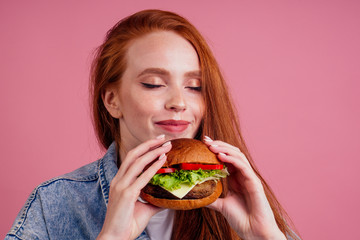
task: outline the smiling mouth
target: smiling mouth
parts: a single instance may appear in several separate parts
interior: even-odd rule
[[[154,123],[159,126],[166,131],[171,132],[182,132],[187,129],[188,125],[189,127],[190,122],[182,120],[163,120],[165,121],[161,121]]]

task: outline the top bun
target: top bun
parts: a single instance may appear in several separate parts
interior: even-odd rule
[[[168,167],[174,165],[184,163],[188,163],[211,164],[222,164],[217,158],[216,154],[210,151],[207,145],[200,141],[195,139],[183,138],[177,139],[171,140],[172,147],[170,151],[166,154],[167,156],[167,160],[164,165],[164,167]]]

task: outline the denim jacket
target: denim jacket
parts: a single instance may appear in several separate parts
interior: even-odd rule
[[[108,203],[110,182],[114,177],[118,170],[116,163],[117,155],[116,144],[112,143],[104,157],[72,172],[45,182],[38,186],[30,195],[28,199],[18,215],[11,229],[4,240],[25,239],[96,239],[102,228],[104,221]],[[136,239],[141,240],[150,239],[145,231]]]

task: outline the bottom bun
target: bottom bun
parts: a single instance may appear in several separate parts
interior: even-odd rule
[[[141,191],[140,196],[143,200],[147,201],[147,202],[159,207],[172,209],[179,210],[189,210],[203,207],[208,205],[215,201],[221,194],[222,192],[222,185],[220,181],[218,181],[215,189],[214,192],[210,195],[204,198],[198,199],[185,199],[181,200],[181,199],[176,200],[172,199],[168,199],[156,198],[151,195],[148,194]]]

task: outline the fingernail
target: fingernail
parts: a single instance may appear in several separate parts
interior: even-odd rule
[[[137,200],[140,202],[144,203],[148,203],[148,202],[144,200],[139,196]]]
[[[215,144],[213,144],[209,146],[213,147],[217,147],[219,146]]]
[[[221,152],[220,151],[219,155],[226,156],[226,154]]]
[[[163,153],[159,156],[159,160],[163,159],[165,157],[165,153]]]
[[[156,139],[161,139],[165,137],[165,134],[164,134],[157,136]]]
[[[212,142],[213,141],[210,137],[206,136],[204,138],[205,141]]]
[[[166,142],[161,146],[164,147],[170,145],[171,143],[172,142],[168,141]]]

